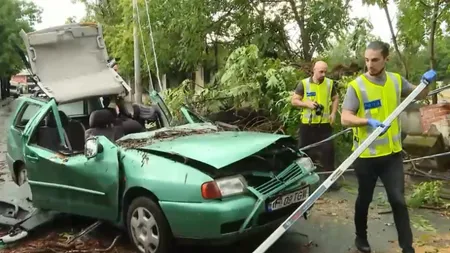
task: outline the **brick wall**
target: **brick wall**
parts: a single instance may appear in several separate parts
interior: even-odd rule
[[[440,103],[442,104],[437,104],[425,106],[420,108],[421,122],[423,132],[427,132],[429,130],[433,123],[435,123],[439,122],[439,125],[446,125],[446,126],[450,125],[450,103]]]

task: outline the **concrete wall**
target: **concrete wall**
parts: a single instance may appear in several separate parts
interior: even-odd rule
[[[407,134],[419,134],[423,133],[422,123],[420,109],[421,105],[416,104],[412,104],[407,107],[405,111],[401,113],[399,118],[400,118],[402,128],[402,132],[406,133]]]

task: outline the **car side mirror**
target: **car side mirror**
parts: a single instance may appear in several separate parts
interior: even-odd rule
[[[102,153],[103,151],[103,147],[99,142],[97,137],[91,137],[87,139],[85,145],[85,156],[89,159],[94,157],[98,154]]]

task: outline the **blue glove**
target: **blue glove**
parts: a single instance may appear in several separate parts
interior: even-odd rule
[[[428,85],[433,82],[436,78],[437,74],[434,70],[431,70],[427,71],[427,72],[423,74],[422,78],[422,82],[423,82],[427,85]]]
[[[389,129],[390,125],[385,126],[383,123],[377,120],[373,119],[368,119],[368,125],[371,127],[375,128],[380,127],[384,128],[380,135],[382,135]]]
[[[374,128],[380,127],[384,127],[384,124],[381,122],[377,120],[373,119],[368,119],[368,125]]]

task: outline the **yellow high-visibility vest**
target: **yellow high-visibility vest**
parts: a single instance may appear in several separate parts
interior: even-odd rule
[[[371,118],[383,122],[395,109],[401,103],[401,94],[402,86],[401,77],[398,73],[386,72],[386,82],[384,86],[374,84],[363,75],[361,75],[348,84],[355,89],[359,102],[359,109],[356,115],[362,118]],[[402,151],[401,134],[401,127],[397,117],[391,124],[389,130],[384,134],[379,136],[360,156],[361,158],[378,157]],[[353,128],[353,146],[352,150],[356,149],[375,129],[369,126],[362,126]]]
[[[324,106],[324,111],[323,109],[322,115],[316,115],[315,110],[307,108],[303,108],[301,116],[302,118],[301,120],[303,124],[309,124],[329,123],[330,110],[331,100],[331,93],[333,85],[333,80],[327,78],[320,84],[311,83],[310,78],[302,79],[303,88],[304,92],[303,96],[302,101],[309,100],[316,102]]]

